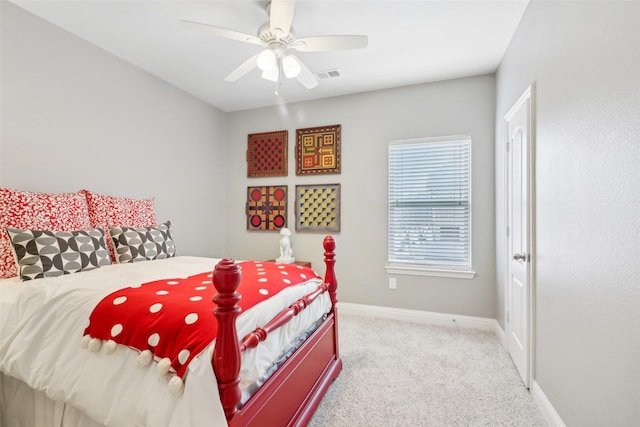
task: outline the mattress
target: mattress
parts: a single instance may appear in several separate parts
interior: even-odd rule
[[[184,394],[176,397],[169,392],[166,382],[158,377],[156,369],[136,366],[137,351],[121,346],[112,355],[102,351],[94,353],[82,348],[82,335],[93,307],[106,295],[118,289],[155,280],[188,276],[212,270],[219,259],[182,256],[163,260],[105,266],[95,270],[60,277],[21,282],[16,278],[0,280],[0,372],[5,374],[4,383],[10,382],[12,387],[22,386],[17,380],[37,392],[38,399],[67,404],[75,418],[85,416],[106,426],[226,426],[211,362],[214,341],[190,363],[185,380]],[[275,331],[257,348],[243,352],[240,387],[245,393],[268,372],[279,356],[286,352],[299,336],[331,309],[330,296],[324,294],[285,326]],[[303,284],[290,287],[241,314],[237,321],[238,335],[242,337],[270,320],[280,311],[313,290],[322,282],[318,279],[312,279]],[[62,425],[59,404],[51,417],[52,425]]]

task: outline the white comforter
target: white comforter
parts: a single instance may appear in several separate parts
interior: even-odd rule
[[[92,309],[103,297],[117,289],[164,278],[183,277],[212,270],[219,260],[194,257],[178,257],[165,260],[107,266],[94,270],[60,277],[21,282],[17,278],[0,280],[0,371],[23,381],[33,388],[45,392],[50,399],[70,403],[93,419],[108,426],[226,426],[211,362],[213,342],[190,364],[183,395],[175,398],[169,391],[165,381],[158,378],[155,366],[140,368],[136,365],[137,352],[121,345],[111,356],[103,350],[96,353],[82,348],[81,341]],[[330,309],[330,300],[326,293],[285,327],[273,333],[258,348],[243,353],[242,388],[259,379],[275,358],[285,350],[293,339]],[[321,280],[314,279],[304,284],[289,288],[242,314],[236,322],[240,337],[265,324],[281,310],[317,287]]]

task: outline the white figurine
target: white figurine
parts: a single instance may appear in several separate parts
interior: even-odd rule
[[[293,256],[293,251],[289,237],[291,235],[291,231],[287,228],[282,228],[280,233],[283,237],[280,240],[280,257],[276,259],[276,262],[285,263],[291,263],[295,262],[295,258]]]

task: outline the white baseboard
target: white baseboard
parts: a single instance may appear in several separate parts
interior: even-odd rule
[[[504,331],[496,319],[495,332],[496,334],[504,348],[508,351],[506,339],[506,335]]]
[[[341,313],[406,321],[416,323],[441,325],[446,326],[454,326],[491,331],[502,330],[495,319],[468,316],[464,316],[433,312],[387,307],[340,302],[338,302],[338,308]]]
[[[562,420],[559,415],[549,401],[538,384],[534,379],[533,381],[530,390],[533,399],[536,404],[541,411],[545,419],[551,427],[566,427],[565,423]]]

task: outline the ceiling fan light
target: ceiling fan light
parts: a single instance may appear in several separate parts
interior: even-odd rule
[[[274,52],[270,49],[266,49],[259,54],[257,58],[257,64],[259,68],[263,71],[267,71],[273,69],[276,63],[276,56]]]
[[[301,66],[297,59],[290,55],[283,58],[282,65],[284,73],[287,78],[293,78],[299,75],[301,71]]]

